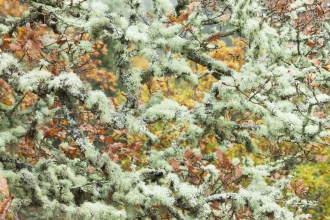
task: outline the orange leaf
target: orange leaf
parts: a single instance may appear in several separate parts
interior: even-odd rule
[[[171,22],[177,22],[177,20],[173,15],[169,15],[168,18],[169,18]]]
[[[61,119],[61,124],[65,126],[68,126],[68,122],[64,119],[62,121]]]
[[[26,29],[23,27],[17,27],[18,33],[18,39],[24,38],[24,37],[26,34]]]
[[[116,111],[118,110],[119,105],[113,97],[110,97],[110,99],[115,107]]]
[[[315,43],[309,40],[305,43],[310,47],[312,47],[316,44]]]
[[[9,196],[9,191],[7,181],[0,173],[0,193],[2,193],[8,200]]]
[[[114,136],[107,136],[104,141],[105,144],[108,145],[112,143],[113,143],[114,138],[112,137]]]
[[[103,135],[107,133],[107,130],[101,130],[100,129],[99,134]]]

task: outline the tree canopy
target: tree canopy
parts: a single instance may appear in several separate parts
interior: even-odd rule
[[[147,8],[142,0],[0,0],[0,153],[0,218],[19,219],[28,218],[37,214],[45,219],[309,219],[324,219],[330,214],[329,195],[330,176],[329,172],[330,102],[329,16],[327,3],[315,0],[152,0]]]

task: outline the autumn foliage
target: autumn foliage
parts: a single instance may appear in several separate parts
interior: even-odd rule
[[[312,0],[240,1],[193,0],[179,2],[174,6],[167,0],[150,1],[150,10],[145,9],[142,1],[134,0],[116,1],[121,7],[112,11],[100,1],[70,0],[43,1],[37,0],[0,0],[0,12],[4,22],[0,26],[0,124],[0,219],[32,219],[40,211],[46,218],[73,219],[268,219],[326,219],[330,212],[329,179],[329,88],[328,84],[330,67],[328,36],[326,32],[330,32],[328,7],[321,2]],[[111,70],[106,66],[111,56]]]

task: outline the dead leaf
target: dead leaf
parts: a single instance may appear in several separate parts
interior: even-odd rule
[[[326,118],[327,115],[323,112],[325,111],[322,111],[318,112],[313,112],[313,116],[318,117],[316,118],[322,119]]]
[[[305,43],[310,47],[312,47],[316,44],[310,40],[309,40]]]
[[[303,185],[304,183],[305,182],[301,179],[300,179],[295,183],[296,187],[299,187]]]
[[[317,155],[317,157],[316,155],[314,159],[317,161],[324,162],[325,162],[330,158],[326,155]]]
[[[152,18],[154,17],[148,12],[146,12],[147,17],[151,19]]]
[[[281,176],[280,173],[276,172],[274,175],[275,180],[276,179],[280,179]]]
[[[221,22],[229,20],[231,16],[230,14],[224,14],[226,15],[222,15],[220,18],[220,21],[223,21]]]
[[[218,33],[217,33],[213,35],[210,36],[206,41],[206,42],[210,43],[220,39],[222,35],[222,33],[220,32]]]
[[[180,164],[175,158],[171,157],[169,160],[170,165],[175,169],[173,170],[178,170],[180,168]]]
[[[291,49],[294,48],[295,44],[291,42],[284,42],[284,44],[287,48]]]
[[[12,200],[16,197],[12,195],[10,198],[5,199],[3,203],[1,204],[0,209],[0,216],[1,220],[3,220],[7,219],[6,217],[9,210],[11,206]]]
[[[184,154],[184,158],[187,160],[189,160],[194,154],[191,149],[187,149]]]
[[[8,200],[9,196],[9,191],[7,181],[0,173],[0,193],[2,193]]]
[[[67,121],[64,119],[63,120],[62,119],[60,123],[65,126],[68,126],[69,125]]]
[[[193,11],[194,8],[200,5],[200,2],[193,2],[189,4],[188,7],[188,15],[190,15]]]
[[[171,22],[177,22],[177,20],[173,15],[169,15],[168,17]]]
[[[87,172],[90,174],[95,173],[93,172],[97,169],[91,166],[87,168]]]
[[[322,18],[324,14],[324,10],[323,9],[320,5],[316,5],[316,9],[319,16],[320,17]]]
[[[127,130],[123,129],[125,130],[118,130],[114,129],[114,132],[118,134],[122,134],[120,135],[124,134],[127,134]]]
[[[114,137],[110,135],[106,137],[104,141],[105,145],[108,145],[113,143]]]
[[[103,135],[107,133],[107,130],[101,130],[100,129],[99,134]]]

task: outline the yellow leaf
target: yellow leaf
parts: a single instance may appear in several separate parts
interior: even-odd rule
[[[169,15],[168,18],[169,18],[171,22],[177,22],[177,20],[173,15]]]
[[[13,103],[10,98],[5,98],[3,101],[3,103],[9,106],[13,104]]]
[[[61,124],[65,126],[68,126],[68,122],[67,121],[63,119],[62,121],[61,119]]]

